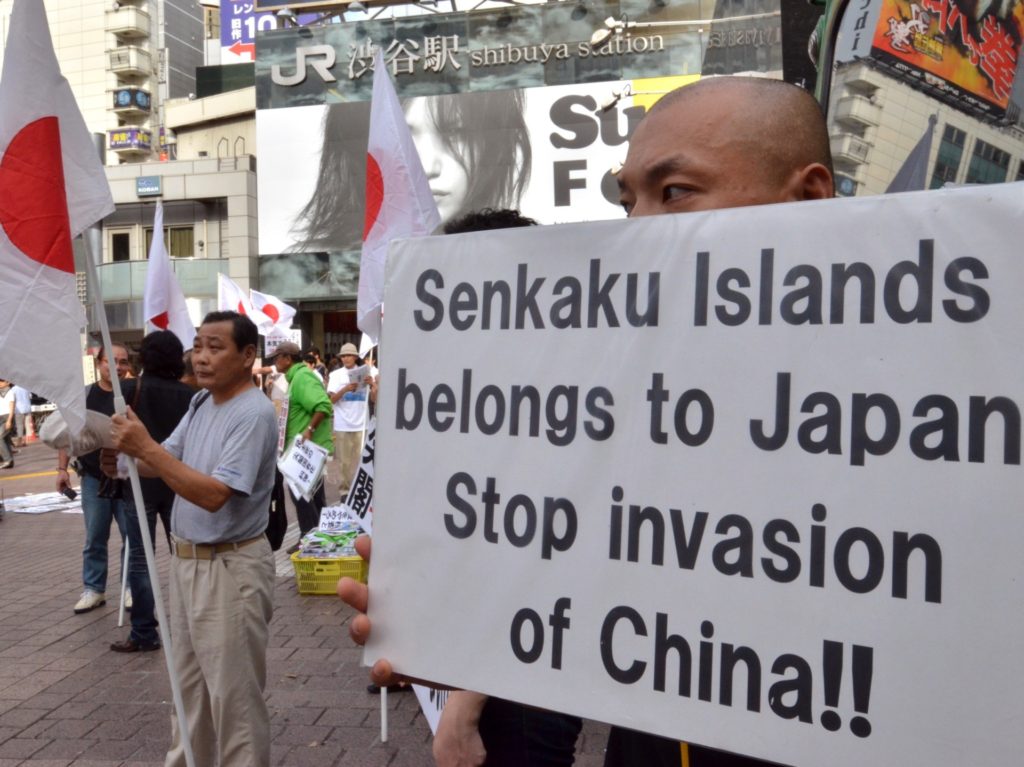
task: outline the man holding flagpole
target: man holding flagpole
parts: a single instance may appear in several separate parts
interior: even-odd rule
[[[266,680],[266,657],[276,569],[265,531],[277,457],[277,421],[273,405],[252,383],[251,370],[256,357],[257,329],[250,319],[235,312],[213,312],[206,316],[193,344],[193,361],[199,383],[206,391],[196,394],[180,424],[162,444],[155,441],[134,412],[113,416],[113,438],[118,449],[137,459],[141,474],[161,478],[176,495],[171,518],[174,543],[170,571],[171,654],[180,673],[187,729],[198,766],[268,767],[270,763],[270,721],[263,691]],[[172,720],[172,745],[165,762],[168,767],[184,767],[186,741],[177,714]]]
[[[77,277],[71,238],[85,231],[86,268],[105,349],[113,350],[93,256],[99,249],[95,223],[114,210],[109,184],[67,80],[61,74],[48,28],[45,7],[41,0],[14,0],[0,84],[0,227],[0,262],[6,278],[0,286],[0,313],[7,321],[0,335],[0,353],[7,371],[25,387],[56,402],[67,425],[71,445],[80,439],[86,421],[84,393],[78,373],[82,356],[80,334],[86,320],[77,296]],[[158,615],[163,615],[151,546],[145,536],[147,567],[153,581]],[[182,711],[181,694],[173,662],[168,653],[166,659],[175,709]],[[117,377],[111,377],[116,411],[124,411],[124,401]],[[128,475],[137,496],[141,496],[137,471],[131,463]],[[196,766],[189,747],[184,756],[189,767]],[[41,357],[37,350],[45,347],[49,353]]]

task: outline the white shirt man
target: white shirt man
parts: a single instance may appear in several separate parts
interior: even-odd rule
[[[368,396],[370,388],[365,381],[361,383],[355,380],[354,372],[360,359],[355,344],[347,343],[341,347],[340,355],[343,366],[330,373],[327,385],[328,394],[334,408],[334,459],[329,465],[329,481],[339,486],[342,502],[347,495],[353,478],[358,468],[368,413]]]

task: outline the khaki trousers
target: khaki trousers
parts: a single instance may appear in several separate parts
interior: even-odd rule
[[[180,681],[191,743],[197,765],[228,767],[270,767],[270,716],[263,696],[266,678],[266,658],[276,566],[266,537],[238,550],[215,554],[212,560],[172,558],[169,577],[171,649]],[[186,767],[178,720],[172,711],[172,743],[164,767]]]
[[[332,484],[339,485],[342,501],[346,497],[359,466],[363,444],[363,431],[352,432],[334,431],[333,435],[335,448],[333,461],[329,464],[333,472]]]

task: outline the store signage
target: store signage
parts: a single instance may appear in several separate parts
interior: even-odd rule
[[[109,131],[109,148],[113,150],[124,149],[128,149],[149,150],[152,145],[152,134],[150,130],[142,128],[136,128],[132,127]]]
[[[374,56],[380,50],[401,98],[451,93],[631,80],[672,75],[697,75],[703,70],[705,53],[718,48],[729,50],[728,55],[715,55],[715,72],[720,74],[781,68],[781,25],[778,11],[761,12],[760,7],[729,8],[737,19],[722,14],[702,25],[696,5],[680,0],[667,0],[636,16],[617,1],[590,5],[560,3],[467,12],[351,22],[309,27],[256,31],[257,108],[266,109],[370,99]],[[740,53],[745,50],[760,52],[754,57]],[[778,52],[765,56],[765,48]]]
[[[140,197],[162,196],[162,176],[143,176],[136,179],[136,195]]]

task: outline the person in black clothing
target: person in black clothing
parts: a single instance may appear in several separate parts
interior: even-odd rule
[[[162,330],[151,333],[143,339],[140,351],[143,373],[139,378],[125,384],[124,397],[155,440],[161,442],[169,437],[187,411],[195,391],[179,380],[184,373],[183,350],[181,342],[173,332]],[[125,653],[160,649],[153,593],[147,570],[141,530],[130,486],[125,482],[125,518],[129,549],[128,579],[133,599],[131,618],[131,632],[128,638],[110,645],[112,651]],[[157,518],[161,520],[167,540],[170,547],[170,516],[175,494],[160,478],[142,477],[140,481],[151,542],[155,542]]]

